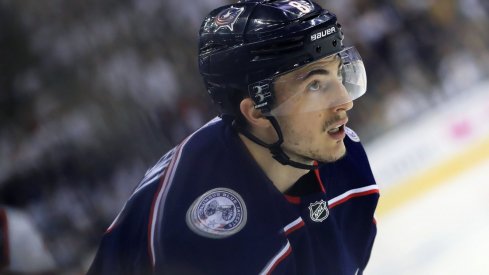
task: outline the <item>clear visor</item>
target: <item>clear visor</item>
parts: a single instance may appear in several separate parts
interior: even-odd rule
[[[348,103],[362,96],[366,91],[367,81],[365,67],[359,54],[353,46],[335,54],[325,57],[298,69],[277,77],[273,82],[276,99],[276,104],[270,113],[275,116],[283,116],[292,114],[312,112],[318,111],[335,107]]]

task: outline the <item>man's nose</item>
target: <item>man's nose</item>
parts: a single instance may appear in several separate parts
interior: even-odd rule
[[[353,107],[353,101],[351,100],[347,102],[340,105],[334,107],[333,111],[335,112],[344,111],[348,111],[352,109]]]

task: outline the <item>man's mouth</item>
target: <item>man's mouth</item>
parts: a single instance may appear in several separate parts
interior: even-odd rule
[[[345,135],[345,126],[348,121],[348,118],[346,118],[334,123],[334,124],[327,132],[332,138],[336,140],[340,140],[344,139]]]
[[[338,132],[343,129],[344,125],[340,125],[342,126],[336,127],[328,131],[328,133],[333,134]]]

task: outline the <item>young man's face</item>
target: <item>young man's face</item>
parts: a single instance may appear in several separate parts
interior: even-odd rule
[[[346,112],[353,107],[353,103],[342,83],[340,70],[341,62],[339,57],[335,56],[317,61],[297,70],[281,76],[275,81],[274,86],[278,107],[271,112],[277,119],[283,132],[284,140],[282,147],[286,154],[293,160],[305,163],[310,163],[314,160],[329,162],[336,161],[344,155],[346,151],[343,141],[345,134],[344,126],[348,120]]]

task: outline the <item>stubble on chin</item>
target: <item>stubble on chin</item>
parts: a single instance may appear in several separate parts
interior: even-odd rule
[[[332,152],[324,152],[322,153],[318,151],[310,151],[306,153],[300,154],[290,154],[290,151],[286,150],[286,153],[296,161],[298,161],[305,164],[312,164],[314,160],[319,162],[326,163],[332,163],[337,161],[345,157],[346,153],[346,147],[344,145]]]
[[[334,152],[329,153],[322,156],[316,156],[316,160],[320,162],[327,163],[332,163],[337,161],[345,157],[347,153],[346,150],[346,148],[343,143],[342,148],[341,148]]]

